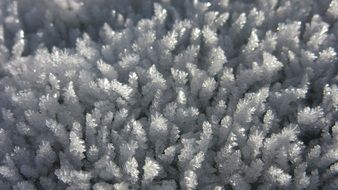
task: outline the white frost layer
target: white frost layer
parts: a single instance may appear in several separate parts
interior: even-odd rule
[[[338,0],[208,0],[4,0],[0,1],[0,189],[29,190],[40,189],[53,190],[107,190],[142,189],[146,190],[197,189],[239,189],[336,189],[338,185],[338,64],[337,60],[338,20]]]

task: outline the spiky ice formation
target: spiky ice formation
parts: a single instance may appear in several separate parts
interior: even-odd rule
[[[74,190],[108,190],[141,189],[150,190],[193,189],[234,190],[262,189],[336,189],[338,185],[338,74],[337,50],[338,28],[338,0],[242,0],[69,0],[1,0],[0,8],[0,189],[29,190],[39,189]]]

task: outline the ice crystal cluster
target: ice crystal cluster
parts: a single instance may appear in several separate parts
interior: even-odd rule
[[[117,0],[0,0],[0,190],[122,190],[133,189],[154,190],[197,189],[206,190],[293,189],[338,189],[338,183],[338,23],[338,0]]]

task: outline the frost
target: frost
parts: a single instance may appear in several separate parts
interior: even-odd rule
[[[289,185],[290,182],[291,184],[291,176],[285,173],[280,169],[274,166],[271,166],[268,171],[268,174],[272,181],[273,182],[281,186],[285,186]]]
[[[184,188],[188,190],[196,189],[197,184],[198,184],[197,180],[197,176],[196,176],[195,172],[188,170],[186,172],[185,170],[184,179],[184,184],[182,184],[182,188]]]
[[[153,160],[148,157],[146,157],[145,164],[143,167],[144,172],[143,179],[143,180],[148,181],[152,181],[159,173],[161,169],[160,165],[157,162]]]
[[[330,4],[329,3],[329,8],[327,10],[327,14],[331,17],[335,19],[338,18],[338,12],[337,14],[338,6],[338,1],[336,0],[332,0]]]
[[[337,73],[338,1],[334,0],[273,0],[241,1],[219,0],[143,0],[94,0],[2,0],[0,4],[0,189],[30,190],[41,189],[95,190],[128,189],[166,190],[183,189],[336,189],[338,170],[338,77]]]
[[[132,184],[136,183],[138,181],[139,173],[138,168],[137,170],[138,164],[135,158],[133,157],[129,159],[128,159],[125,164],[124,169],[125,173],[129,176],[129,179]]]

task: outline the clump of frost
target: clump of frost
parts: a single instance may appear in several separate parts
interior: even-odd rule
[[[226,0],[9,0],[1,0],[0,5],[0,189],[28,190],[47,189],[64,190],[106,190],[143,189],[147,190],[204,189],[237,189],[336,189],[338,185],[338,54],[338,0],[255,0],[236,1]]]

